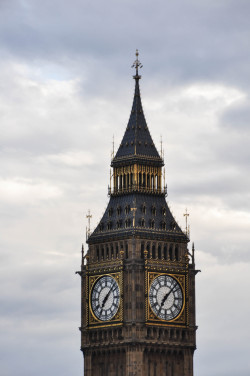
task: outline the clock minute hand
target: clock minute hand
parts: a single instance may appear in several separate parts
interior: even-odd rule
[[[162,307],[167,299],[168,297],[171,293],[175,287],[175,285],[174,285],[171,290],[167,293],[165,295],[163,299],[162,300],[160,308],[161,307]]]
[[[105,297],[102,304],[102,308],[103,308],[110,294],[113,289],[114,285],[112,285],[111,288]]]

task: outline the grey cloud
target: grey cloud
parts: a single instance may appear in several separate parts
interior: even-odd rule
[[[45,61],[52,60],[57,61],[58,65],[73,65],[79,73],[87,63],[97,65],[99,72],[106,73],[112,60],[113,64],[113,73],[117,76],[127,68],[122,56],[130,54],[136,46],[141,49],[148,67],[149,74],[165,76],[166,82],[177,83],[194,79],[225,80],[246,86],[249,81],[249,57],[247,50],[250,29],[248,20],[249,4],[243,0],[236,3],[232,1],[214,2],[208,1],[200,3],[196,1],[186,3],[181,1],[170,3],[159,1],[155,4],[142,2],[128,2],[120,4],[109,0],[109,2],[73,2],[74,5],[59,1],[51,2],[36,2],[26,1],[26,8],[19,1],[6,13],[2,13],[1,32],[3,49],[25,60],[28,59]],[[235,69],[230,69],[233,60]]]
[[[229,109],[223,113],[220,120],[221,124],[224,128],[236,132],[234,133],[239,133],[242,137],[242,138],[246,136],[247,135],[245,134],[250,132],[250,98],[248,97],[243,101],[239,103],[229,107]]]

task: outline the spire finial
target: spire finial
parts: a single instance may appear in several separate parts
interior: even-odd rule
[[[143,66],[139,60],[138,58],[139,54],[138,49],[136,49],[136,54],[135,52],[136,58],[136,59],[131,67],[136,69],[136,75],[132,77],[135,79],[140,79],[141,77],[142,76],[138,75],[138,68],[142,68]]]

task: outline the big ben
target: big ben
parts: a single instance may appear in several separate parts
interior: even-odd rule
[[[82,257],[81,276],[81,347],[84,357],[84,376],[193,376],[193,355],[196,348],[195,291],[195,279],[194,246],[191,253],[188,248],[189,239],[188,233],[182,230],[174,218],[166,202],[167,191],[163,175],[164,159],[157,151],[144,116],[141,99],[139,83],[140,79],[139,71],[141,64],[136,51],[136,59],[133,65],[135,69],[135,89],[130,117],[121,143],[111,162],[112,172],[112,183],[109,188],[109,202],[101,220],[95,229],[88,237],[88,248],[86,255]]]

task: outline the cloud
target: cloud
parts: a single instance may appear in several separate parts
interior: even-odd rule
[[[233,105],[228,107],[226,111],[222,114],[221,119],[221,125],[230,131],[234,131],[235,133],[239,133],[244,135],[249,134],[250,128],[249,122],[250,116],[250,112],[249,97],[245,98],[243,99],[245,100],[240,100],[233,104]]]
[[[63,164],[70,167],[80,167],[86,165],[93,165],[94,161],[93,156],[90,152],[86,151],[73,151],[71,152],[69,151],[65,153],[61,153],[53,155],[48,155],[47,158],[48,160],[57,164]]]
[[[247,51],[249,31],[248,13],[249,5],[245,0],[241,0],[236,3],[232,1],[211,2],[206,1],[200,2],[194,1],[187,3],[180,1],[169,3],[159,0],[156,5],[151,2],[136,2],[128,1],[120,3],[110,0],[104,5],[100,0],[94,3],[75,1],[71,5],[57,0],[52,3],[48,1],[39,2],[23,1],[13,2],[3,9],[1,21],[2,49],[6,53],[24,60],[56,63],[80,74],[87,69],[91,77],[90,88],[96,87],[97,82],[93,78],[98,77],[99,90],[104,85],[103,74],[116,78],[128,71],[123,56],[130,54],[137,47],[143,52],[149,68],[145,67],[146,71],[153,75],[153,80],[157,74],[164,82],[180,83],[207,78],[211,81],[226,81],[246,87],[249,80],[248,64],[249,58]],[[109,67],[111,60],[113,64],[111,76]]]
[[[250,287],[250,281],[246,276],[248,272],[250,264],[239,260],[232,265],[226,264],[221,265],[221,261],[217,256],[212,256],[202,251],[197,251],[197,261],[202,270],[201,274],[197,274],[197,322],[199,322],[199,328],[197,332],[198,338],[198,348],[203,348],[201,358],[197,358],[197,365],[203,375],[208,375],[207,365],[204,364],[205,356],[205,352],[209,351],[216,361],[216,367],[213,371],[213,375],[225,375],[231,372],[236,372],[237,368],[240,374],[245,375],[248,367],[248,349],[241,346],[242,342],[245,342],[249,336],[249,331],[245,326],[240,324],[249,314],[249,306],[244,292]],[[221,356],[227,357],[227,362],[221,361]],[[216,350],[220,352],[220,359],[217,360]],[[213,349],[216,342],[216,349]]]
[[[46,182],[36,182],[29,179],[16,178],[12,180],[0,180],[0,192],[1,200],[7,201],[18,204],[19,203],[24,204],[37,202],[39,200],[56,199],[60,197],[63,193],[56,187],[51,185]]]

